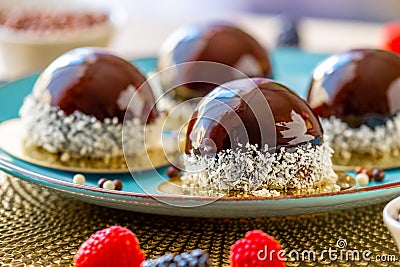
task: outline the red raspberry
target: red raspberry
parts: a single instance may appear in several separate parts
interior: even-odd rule
[[[140,267],[141,263],[145,260],[145,254],[140,250],[139,242],[134,233],[124,227],[118,226],[113,226],[99,231],[98,231],[82,244],[74,258],[74,261],[77,267]]]
[[[267,234],[260,230],[254,230],[246,233],[245,238],[237,241],[232,245],[230,255],[230,261],[231,267],[284,267],[285,263],[283,259],[284,254],[278,241],[277,241],[271,236]]]
[[[385,24],[382,30],[383,46],[384,49],[400,54],[400,22],[391,22],[386,24]]]

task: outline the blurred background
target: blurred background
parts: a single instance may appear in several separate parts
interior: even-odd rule
[[[210,20],[227,20],[236,23],[251,34],[267,49],[274,49],[279,32],[283,15],[297,21],[297,28],[301,41],[301,49],[312,52],[332,53],[354,48],[382,47],[382,28],[388,22],[400,19],[400,0],[338,0],[334,1],[320,0],[171,0],[113,0],[61,0],[57,1],[49,0],[0,0],[0,9],[5,6],[18,7],[24,5],[36,7],[40,5],[45,6],[56,6],[62,9],[74,6],[88,6],[92,9],[98,7],[108,10],[113,10],[113,18],[117,27],[108,43],[110,49],[128,58],[148,56],[157,56],[161,46],[168,36],[176,29],[185,24]],[[14,79],[38,70],[49,63],[49,58],[54,58],[61,45],[64,51],[67,47],[100,44],[99,39],[95,40],[88,34],[82,34],[84,41],[72,38],[56,41],[39,38],[28,38],[9,34],[0,29],[0,79],[7,80]],[[106,40],[109,36],[104,35],[102,40]],[[57,42],[60,46],[54,47]]]
[[[114,41],[112,46],[131,56],[142,55],[154,55],[158,47],[171,31],[185,23],[219,18],[236,21],[244,26],[268,48],[273,48],[278,32],[279,15],[285,14],[299,20],[299,30],[302,41],[302,48],[315,52],[333,52],[354,47],[374,47],[379,45],[382,25],[389,21],[400,19],[400,1],[396,0],[338,0],[334,1],[320,0],[220,0],[216,1],[212,0],[171,0],[167,1],[159,0],[122,0],[121,3],[125,6],[128,13],[128,23],[126,28]]]
[[[222,13],[239,12],[245,12],[263,14],[274,14],[285,13],[297,16],[308,16],[341,19],[372,21],[380,21],[382,22],[393,19],[398,19],[400,14],[400,4],[398,0],[384,0],[380,1],[372,0],[338,0],[334,1],[322,0],[300,0],[296,1],[290,0],[220,0],[216,1],[210,0],[192,0],[188,1],[182,0],[171,0],[167,1],[157,0],[149,0],[145,1],[137,0],[122,0],[130,12],[135,12],[137,17],[142,15],[173,19],[179,17],[184,18],[202,17],[210,15],[218,15]]]

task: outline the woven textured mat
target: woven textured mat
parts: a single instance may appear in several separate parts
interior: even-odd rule
[[[246,231],[254,229],[261,229],[278,239],[287,253],[291,253],[286,266],[400,266],[400,256],[393,240],[383,223],[381,214],[384,204],[336,212],[279,218],[241,219],[214,219],[184,218],[152,215],[116,210],[83,203],[56,195],[42,188],[5,175],[0,175],[0,266],[72,266],[73,257],[82,242],[96,231],[114,225],[122,225],[132,230],[137,235],[148,259],[170,252],[179,253],[197,248],[206,249],[210,252],[213,266],[229,266],[229,248],[236,240],[242,238]],[[330,257],[322,251],[330,249],[338,251]],[[357,254],[345,253],[355,249],[360,256],[357,261]],[[361,255],[365,251],[369,252],[365,261]],[[311,251],[310,258],[305,251]],[[314,254],[318,260],[312,259]]]

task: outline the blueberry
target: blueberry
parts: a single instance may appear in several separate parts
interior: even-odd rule
[[[208,253],[199,249],[195,249],[191,253],[185,252],[181,254],[174,256],[170,253],[152,260],[148,260],[143,262],[141,266],[144,267],[207,267],[211,266],[211,265]]]

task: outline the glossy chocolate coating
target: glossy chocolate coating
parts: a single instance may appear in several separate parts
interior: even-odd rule
[[[324,118],[334,116],[346,122],[352,127],[357,128],[364,124],[372,128],[383,123],[389,117],[400,111],[400,57],[393,53],[387,51],[371,49],[360,49],[349,51],[331,56],[320,64],[315,68],[307,99],[316,114]]]
[[[251,79],[242,79],[229,82],[216,88],[206,96],[198,105],[189,123],[186,138],[186,154],[193,150],[196,154],[213,153],[232,148],[237,148],[239,143],[243,145],[247,143],[255,145],[262,149],[266,143],[271,149],[283,146],[294,147],[299,144],[307,142],[318,144],[322,142],[323,131],[318,119],[306,102],[288,88],[272,80],[264,78],[253,78]]]
[[[158,113],[154,107],[155,99],[151,89],[145,82],[146,78],[138,69],[129,62],[104,50],[93,48],[79,48],[70,51],[62,55],[50,64],[39,77],[33,89],[33,95],[40,101],[58,107],[68,115],[75,111],[79,111],[85,114],[93,116],[102,121],[106,118],[112,118],[117,117],[121,123],[126,113],[126,118],[129,119],[136,117],[148,122],[152,121]],[[133,103],[128,107],[129,102],[134,94]],[[139,106],[141,110],[133,110],[138,107]]]
[[[158,70],[163,70],[174,65],[189,62],[209,61],[224,64],[239,70],[233,74],[231,69],[217,70],[212,67],[194,66],[178,68],[166,78],[162,78],[162,82],[164,89],[175,88],[175,93],[178,98],[185,99],[196,97],[203,96],[220,84],[236,79],[248,77],[265,77],[270,78],[272,74],[270,61],[267,53],[260,43],[247,33],[236,26],[226,23],[215,22],[201,25],[188,25],[179,29],[168,38],[162,47],[158,63]],[[196,81],[207,81],[205,82],[194,82]],[[174,86],[184,84],[183,86]]]

